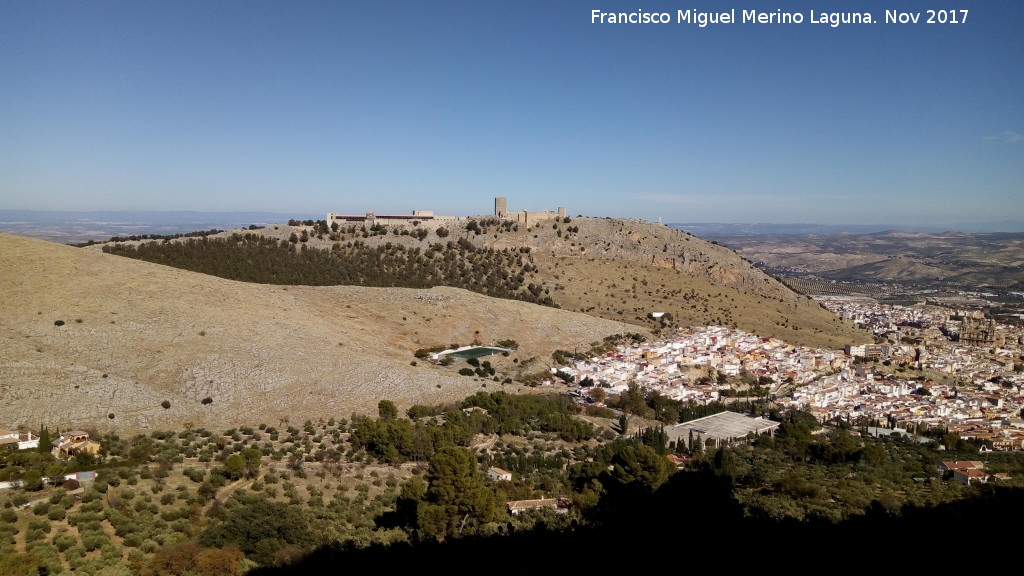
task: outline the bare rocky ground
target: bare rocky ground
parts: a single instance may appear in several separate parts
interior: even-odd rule
[[[488,384],[493,388],[500,384],[455,375],[455,369],[411,364],[416,348],[442,344],[515,339],[521,346],[514,358],[540,370],[553,349],[584,348],[610,334],[638,331],[637,327],[581,314],[445,288],[425,290],[391,288],[275,286],[246,284],[23,237],[0,234],[0,426],[88,427],[97,429],[180,428],[189,425],[217,428],[243,424],[349,416],[353,412],[374,413],[379,399],[392,399],[403,409],[414,403],[431,404],[458,400]],[[513,370],[511,359],[504,359],[498,370]]]

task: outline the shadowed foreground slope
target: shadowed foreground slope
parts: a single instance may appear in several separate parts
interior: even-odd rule
[[[728,480],[706,472],[678,473],[654,494],[637,494],[617,500],[615,510],[607,510],[599,525],[560,532],[544,530],[434,543],[404,544],[357,549],[326,548],[317,551],[293,566],[252,570],[251,576],[288,576],[302,574],[341,574],[354,566],[377,565],[397,573],[437,566],[470,566],[490,574],[524,575],[569,572],[615,573],[643,569],[659,571],[672,567],[682,569],[714,566],[769,567],[782,564],[793,573],[818,572],[823,564],[876,561],[888,568],[919,567],[932,555],[946,565],[959,566],[978,559],[971,547],[937,551],[928,543],[955,542],[957,532],[986,527],[984,541],[995,550],[1009,542],[1014,511],[1024,510],[1024,492],[1010,488],[982,488],[974,497],[929,508],[906,508],[894,515],[877,505],[865,514],[838,524],[807,522],[777,522],[745,518],[732,496]]]

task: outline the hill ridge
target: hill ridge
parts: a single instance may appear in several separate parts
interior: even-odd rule
[[[528,284],[534,286],[533,301],[547,301],[560,307],[656,330],[673,326],[723,324],[800,344],[835,348],[870,337],[762,271],[730,249],[662,224],[630,219],[581,217],[542,221],[529,227],[487,215],[456,222],[421,223],[417,226],[395,226],[352,224],[329,228],[325,221],[308,226],[273,225],[259,230],[231,230],[211,238],[229,239],[234,235],[258,235],[302,250],[317,249],[346,254],[354,250],[435,250],[463,250],[466,245],[472,249],[525,254],[532,271],[509,269],[506,276],[520,276],[523,280],[510,288],[524,294]],[[470,288],[490,294],[505,295],[503,289],[488,289],[492,282],[481,274]],[[651,312],[666,312],[668,321],[650,319]],[[98,249],[118,250],[131,242]]]

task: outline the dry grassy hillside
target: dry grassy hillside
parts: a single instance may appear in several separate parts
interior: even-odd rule
[[[672,326],[707,325],[711,324],[737,327],[762,336],[776,337],[797,344],[837,348],[856,341],[870,340],[870,336],[760,271],[733,251],[663,225],[629,220],[584,218],[571,220],[570,224],[541,225],[528,232],[526,241],[538,247],[538,262],[541,274],[553,280],[556,287],[552,297],[562,308],[583,311],[597,316],[653,327],[657,325],[647,317],[652,312],[664,312],[672,315]],[[564,231],[571,226],[574,232]]]
[[[524,281],[543,287],[543,293],[564,309],[653,329],[661,327],[718,324],[740,328],[759,335],[775,337],[797,344],[837,348],[850,343],[869,340],[871,335],[859,330],[759,270],[731,250],[661,224],[626,219],[578,218],[542,221],[530,227],[503,222],[491,217],[482,217],[466,222],[421,224],[422,238],[409,235],[409,229],[393,227],[377,235],[360,226],[344,227],[332,232],[318,234],[317,227],[272,226],[257,233],[285,241],[294,234],[303,236],[299,246],[328,250],[334,246],[356,242],[371,246],[392,245],[424,249],[434,244],[451,244],[464,239],[479,247],[527,253],[536,268]],[[648,317],[653,311],[671,314],[671,322],[655,322]]]
[[[155,427],[216,426],[349,415],[354,411],[373,412],[379,399],[393,399],[403,408],[415,403],[431,404],[462,398],[486,384],[492,388],[500,384],[455,375],[454,369],[411,364],[415,348],[440,344],[515,339],[522,347],[514,356],[539,370],[555,348],[585,347],[609,334],[636,331],[635,327],[576,313],[445,288],[425,290],[348,287],[305,287],[246,284],[23,237],[0,234],[0,427],[77,426]],[[517,369],[512,357],[495,361],[500,371]]]

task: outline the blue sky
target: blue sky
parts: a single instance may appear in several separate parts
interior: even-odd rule
[[[511,210],[567,208],[572,215],[621,216],[676,222],[775,222],[933,224],[1024,219],[1024,2],[995,0],[935,3],[906,0],[603,2],[411,2],[59,2],[10,0],[0,3],[0,209],[153,210],[398,213],[419,209],[457,215],[489,213],[495,196],[507,196]],[[591,24],[591,10],[644,11],[777,9],[804,14],[803,24]],[[809,23],[810,10],[867,12],[883,20],[886,8],[921,13],[930,8],[968,9],[965,24],[868,24],[832,26]]]

